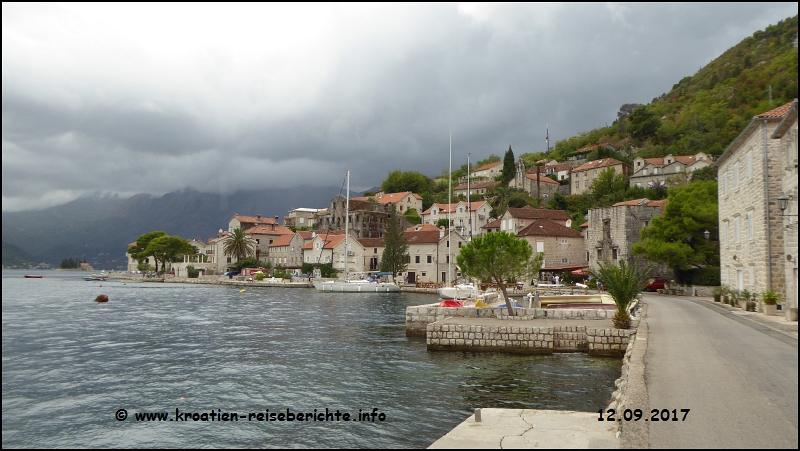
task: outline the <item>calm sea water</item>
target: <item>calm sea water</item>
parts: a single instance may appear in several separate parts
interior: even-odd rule
[[[423,339],[405,338],[405,306],[434,302],[432,295],[398,294],[321,294],[312,289],[249,289],[245,294],[233,287],[81,280],[81,274],[49,271],[43,279],[23,279],[23,271],[2,271],[2,447],[285,447],[426,448],[480,407],[559,409],[595,411],[608,402],[622,362],[576,354],[528,357],[488,353],[427,352]],[[241,420],[237,422],[136,422],[135,412],[168,412],[174,420],[176,407],[181,412],[286,412],[336,411],[355,413],[376,408],[386,416],[384,422],[262,422]],[[101,292],[110,296],[108,305],[92,301]],[[128,416],[124,422],[114,418],[118,409],[126,409]]]

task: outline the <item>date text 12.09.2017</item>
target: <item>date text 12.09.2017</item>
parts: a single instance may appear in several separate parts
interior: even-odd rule
[[[640,421],[640,420],[652,422],[667,421],[685,421],[690,409],[651,409],[649,418],[644,416],[644,412],[640,409],[626,409],[620,413],[619,417],[616,416],[617,412],[613,409],[604,410],[600,408],[598,421]]]

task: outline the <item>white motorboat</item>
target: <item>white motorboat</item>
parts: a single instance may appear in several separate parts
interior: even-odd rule
[[[452,287],[443,287],[438,289],[439,296],[443,299],[460,299],[477,298],[480,293],[478,288],[471,284],[459,284]]]

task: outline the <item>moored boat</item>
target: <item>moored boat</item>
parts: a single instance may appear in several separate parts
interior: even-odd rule
[[[37,279],[42,278],[44,277],[41,275],[24,275],[24,278],[33,278]]]

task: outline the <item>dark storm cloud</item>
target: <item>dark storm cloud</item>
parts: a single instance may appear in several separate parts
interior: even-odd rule
[[[240,32],[223,26],[203,43],[192,43],[192,23],[212,25],[216,17],[202,9],[167,41],[123,31],[137,29],[116,16],[109,24],[84,12],[36,6],[34,19],[24,5],[3,6],[3,211],[51,206],[94,191],[123,193],[165,192],[185,187],[222,192],[278,186],[339,185],[345,169],[351,169],[356,190],[378,185],[392,169],[417,170],[433,177],[448,167],[449,132],[453,134],[453,167],[461,166],[470,152],[474,161],[513,147],[515,154],[545,150],[545,124],[549,123],[551,142],[613,122],[620,104],[649,102],[753,32],[796,13],[796,4],[564,4],[332,6],[311,18],[287,11],[286,33],[306,22],[304,32],[278,40],[258,33],[225,42],[225,36]],[[61,27],[45,28],[38,19],[59,16]],[[254,9],[252,21],[268,16],[264,10]]]

